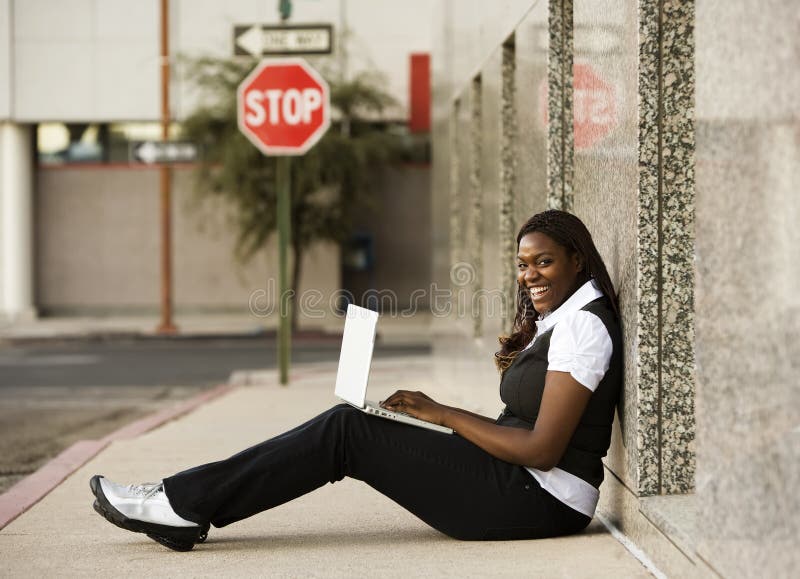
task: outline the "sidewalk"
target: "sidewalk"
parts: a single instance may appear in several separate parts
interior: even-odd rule
[[[171,552],[142,535],[130,533],[110,525],[94,512],[87,480],[94,474],[102,474],[121,482],[140,482],[158,479],[177,470],[226,456],[291,427],[336,403],[332,393],[336,364],[318,364],[295,368],[290,388],[278,386],[276,373],[260,372],[240,381],[251,385],[237,387],[191,412],[136,438],[115,441],[48,494],[44,499],[0,531],[0,556],[4,577],[41,576],[321,576],[325,577],[376,576],[388,577],[435,576],[648,577],[646,569],[596,521],[583,533],[572,537],[535,541],[489,542],[458,542],[434,531],[406,511],[362,483],[347,479],[282,506],[223,529],[211,529],[208,541],[188,553]],[[428,356],[375,361],[371,375],[370,393],[377,398],[409,383],[434,395],[447,396],[432,386]]]

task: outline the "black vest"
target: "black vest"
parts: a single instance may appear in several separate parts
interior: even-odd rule
[[[606,297],[601,297],[581,308],[598,316],[608,331],[612,341],[613,350],[609,368],[591,397],[576,429],[557,467],[578,477],[598,488],[603,480],[603,468],[601,459],[605,456],[609,447],[615,406],[618,400],[623,378],[621,331],[616,317]],[[554,327],[538,336],[533,346],[520,353],[504,373],[500,385],[500,396],[506,406],[496,423],[501,425],[532,429],[538,416],[545,385],[550,341]]]

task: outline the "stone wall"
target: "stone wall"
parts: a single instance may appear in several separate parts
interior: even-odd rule
[[[469,27],[474,18],[445,4],[440,17],[446,30],[435,54],[442,64],[438,76],[435,62],[436,117],[434,178],[437,195],[449,195],[446,218],[440,208],[438,226],[448,230],[454,242],[435,251],[448,254],[450,265],[466,262],[471,268],[469,286],[452,285],[452,289],[470,305],[468,320],[458,316],[441,331],[469,337],[469,357],[489,360],[513,310],[513,237],[520,224],[532,213],[550,207],[571,209],[586,220],[620,293],[626,339],[626,386],[609,466],[636,495],[690,492],[693,482],[694,398],[692,304],[693,150],[692,113],[693,77],[691,11],[674,10],[663,18],[661,4],[643,2],[568,2],[532,2],[519,10],[517,23],[508,15],[501,19],[509,25],[504,34],[491,27],[498,44],[482,47],[489,24]],[[485,50],[470,67],[459,67],[455,47],[467,44],[466,37]],[[505,317],[482,296],[505,295]],[[483,384],[498,377],[484,370],[477,374]],[[438,279],[448,279],[443,260],[439,260]],[[448,146],[440,156],[439,144]]]

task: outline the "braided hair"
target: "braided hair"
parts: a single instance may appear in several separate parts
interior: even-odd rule
[[[617,296],[605,265],[597,249],[587,228],[579,218],[567,212],[556,210],[549,210],[534,215],[521,228],[516,239],[518,247],[522,238],[531,233],[538,232],[542,233],[567,250],[568,255],[578,254],[585,265],[583,274],[587,280],[593,278],[610,303],[612,309],[619,318],[619,313]],[[516,313],[511,335],[499,337],[500,350],[495,353],[495,363],[502,374],[511,364],[517,355],[528,345],[535,335],[537,315],[529,291],[518,284]]]

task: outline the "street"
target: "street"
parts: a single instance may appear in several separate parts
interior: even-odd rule
[[[136,339],[105,341],[62,341],[20,342],[0,348],[0,493],[78,440],[99,438],[130,422],[226,381],[234,370],[275,368],[276,362],[275,343],[272,338],[176,339]],[[333,337],[328,339],[295,343],[292,354],[293,363],[338,360],[340,339]],[[387,357],[427,353],[427,347],[377,345],[375,357]]]

